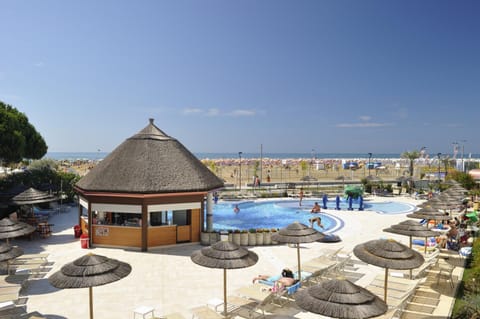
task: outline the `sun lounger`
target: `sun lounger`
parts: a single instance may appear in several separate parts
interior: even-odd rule
[[[256,312],[260,311],[263,317],[265,314],[265,308],[271,305],[275,305],[274,300],[278,297],[277,292],[272,292],[270,289],[271,287],[260,284],[255,284],[251,285],[245,286],[236,290],[236,294],[247,299],[249,299],[255,302],[255,306],[251,308],[251,312]]]
[[[34,260],[39,259],[44,261],[45,262],[49,261],[47,259],[49,255],[48,253],[38,253],[36,254],[24,254],[16,258],[15,260]]]
[[[218,313],[214,310],[207,306],[200,306],[191,309],[192,315],[192,319],[196,318],[199,319],[225,319],[222,315]]]
[[[420,281],[419,279],[408,279],[399,277],[389,276],[387,286],[387,305],[392,308],[396,308],[400,309],[413,294]],[[379,275],[365,288],[378,296],[383,300],[384,296],[384,275]]]

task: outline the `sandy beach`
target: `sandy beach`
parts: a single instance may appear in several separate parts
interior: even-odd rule
[[[36,238],[32,240],[16,239],[12,243],[23,248],[26,253],[47,253],[49,264],[48,271],[43,278],[32,279],[23,293],[28,311],[38,311],[50,318],[84,319],[88,317],[88,289],[68,289],[60,290],[52,287],[48,282],[48,277],[64,265],[88,253],[94,253],[123,261],[132,265],[132,273],[120,281],[93,289],[94,303],[94,313],[96,318],[133,318],[133,309],[142,305],[154,307],[156,316],[177,312],[183,314],[187,319],[191,317],[190,308],[205,305],[210,298],[222,298],[223,271],[198,266],[189,259],[192,252],[203,247],[198,244],[187,244],[160,248],[146,252],[131,251],[122,249],[104,248],[82,249],[78,239],[74,238],[72,226],[77,222],[77,208],[73,207],[66,212],[51,216],[49,222],[54,224],[52,236],[47,238]],[[407,245],[408,237],[382,232],[382,229],[406,219],[405,214],[386,215],[368,211],[346,211],[324,210],[324,213],[340,218],[346,224],[336,234],[342,238],[341,242],[332,244],[314,243],[301,245],[302,262],[323,254],[328,250],[341,248],[346,252],[351,252],[355,245],[370,240],[380,238],[394,238]],[[234,294],[238,288],[250,284],[253,277],[259,274],[276,274],[285,266],[295,269],[296,265],[296,249],[283,245],[250,247],[259,256],[259,262],[250,268],[228,271],[228,294]],[[383,273],[383,269],[373,266],[366,265],[360,270],[366,274],[355,283],[365,286],[378,274]],[[318,318],[318,316],[293,307],[275,308],[275,314],[288,314],[300,318]],[[422,203],[409,197],[396,197],[395,201],[404,201],[415,204]],[[378,197],[368,200],[392,200]]]

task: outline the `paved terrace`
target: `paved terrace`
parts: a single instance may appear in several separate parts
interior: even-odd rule
[[[52,236],[47,238],[36,238],[31,241],[22,239],[14,240],[13,244],[22,247],[26,253],[48,253],[49,265],[43,278],[33,279],[23,293],[26,300],[27,311],[37,311],[49,318],[83,319],[88,317],[88,289],[69,289],[59,290],[50,285],[47,278],[63,265],[91,252],[126,262],[132,265],[132,273],[125,278],[112,284],[93,288],[94,314],[96,318],[133,318],[133,309],[142,305],[155,307],[155,316],[178,312],[186,318],[191,318],[190,308],[205,305],[210,298],[223,298],[223,271],[219,269],[211,269],[199,266],[190,261],[190,256],[193,251],[202,247],[198,244],[188,244],[159,248],[149,252],[142,252],[109,248],[82,249],[79,240],[74,237],[72,228],[77,220],[75,207],[66,212],[51,216],[49,222],[54,225]],[[384,215],[373,212],[323,210],[324,212],[337,216],[345,221],[345,226],[337,234],[344,240],[339,243],[330,244],[314,243],[301,245],[301,256],[303,262],[323,254],[327,250],[342,248],[349,253],[356,244],[379,238],[393,238],[407,244],[408,237],[382,232],[382,229],[407,219],[404,214]],[[228,294],[232,295],[240,287],[251,284],[252,278],[259,274],[277,274],[285,266],[296,268],[296,249],[283,245],[251,247],[260,256],[257,264],[249,268],[227,271]],[[416,316],[407,318],[422,318],[427,315],[436,318],[447,318],[452,305],[455,288],[449,287],[447,282],[441,282],[438,286],[434,277],[422,284],[423,289],[435,292],[434,298],[439,300],[432,313],[419,316],[421,312],[411,311]],[[365,287],[376,276],[385,272],[382,268],[369,265],[360,265],[357,270],[365,273],[356,283]],[[319,318],[319,316],[299,309],[293,305],[280,308],[272,308],[275,314],[286,314],[301,318]],[[422,202],[408,197],[397,197],[396,200],[418,204]],[[461,278],[463,271],[462,266],[454,269],[454,278]],[[378,198],[373,200],[393,200],[390,198]]]

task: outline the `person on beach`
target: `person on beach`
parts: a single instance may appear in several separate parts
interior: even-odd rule
[[[317,203],[319,202],[315,202],[313,208],[311,209],[311,213],[319,213],[321,212],[321,208],[319,204]]]
[[[277,292],[281,291],[286,287],[292,286],[298,282],[298,280],[294,278],[293,272],[290,269],[286,268],[282,270],[281,277],[273,282],[273,286],[270,290],[270,291]],[[267,281],[273,276],[267,275],[259,275],[254,278],[253,277],[252,283],[254,283],[259,280],[263,280]]]
[[[302,206],[302,201],[304,196],[303,189],[304,188],[300,188],[299,197],[299,206]]]

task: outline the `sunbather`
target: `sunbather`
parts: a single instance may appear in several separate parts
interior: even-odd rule
[[[275,280],[276,281],[280,281],[287,284],[291,281],[288,280],[282,280],[285,278],[289,279],[293,279],[294,277],[293,273],[290,269],[286,268],[284,268],[281,273],[281,277]],[[270,275],[258,275],[257,277],[253,278],[252,282],[254,283],[259,280],[263,280],[267,281],[273,277]]]

